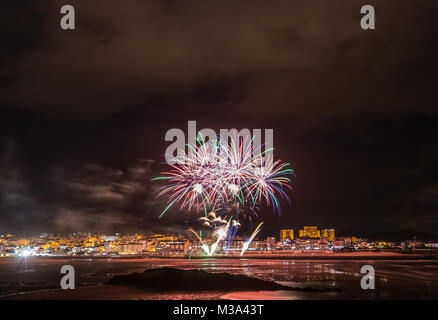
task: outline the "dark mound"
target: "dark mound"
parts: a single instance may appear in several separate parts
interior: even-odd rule
[[[142,273],[134,273],[127,275],[118,275],[111,279],[107,284],[118,285],[126,285],[153,291],[217,291],[244,290],[248,291],[257,290],[293,290],[293,288],[283,286],[274,282],[270,282],[242,275],[232,275],[224,273],[210,273],[199,270],[183,270],[165,267],[157,269],[147,270]]]

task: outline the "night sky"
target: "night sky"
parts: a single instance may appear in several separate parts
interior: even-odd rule
[[[267,1],[85,0],[65,1],[76,8],[76,30],[63,31],[59,26],[61,2],[36,0],[0,2],[0,232],[64,232],[77,231],[128,232],[183,230],[195,224],[193,216],[175,210],[158,219],[165,203],[152,195],[154,187],[149,181],[163,169],[164,153],[169,143],[163,139],[167,130],[177,127],[187,132],[187,120],[197,120],[197,128],[249,128],[274,129],[275,156],[291,164],[297,174],[292,183],[291,206],[282,202],[283,214],[277,217],[271,209],[263,210],[259,221],[265,221],[265,233],[276,235],[279,228],[312,225],[354,232],[375,232],[409,230],[438,233],[438,106],[437,102],[438,6],[431,0],[341,1]],[[371,3],[376,8],[376,30],[363,31],[360,27],[360,6]]]

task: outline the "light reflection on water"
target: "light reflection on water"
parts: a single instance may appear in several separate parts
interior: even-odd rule
[[[125,274],[135,272],[142,272],[147,269],[162,267],[174,267],[184,269],[198,269],[215,273],[227,273],[244,275],[277,282],[297,288],[309,287],[323,290],[337,288],[343,292],[301,292],[287,291],[287,294],[279,292],[266,292],[257,294],[253,296],[263,296],[267,299],[278,297],[302,299],[339,298],[359,299],[364,298],[438,298],[438,261],[379,260],[369,261],[337,260],[274,260],[252,259],[194,259],[190,260],[172,259],[56,259],[32,257],[26,259],[20,258],[0,258],[0,295],[45,288],[58,287],[61,276],[60,269],[62,265],[70,264],[75,267],[77,284],[103,283],[116,274]],[[374,265],[376,272],[376,290],[365,291],[360,289],[360,267],[366,264]]]

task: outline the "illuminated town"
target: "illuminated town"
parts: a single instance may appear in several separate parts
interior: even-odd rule
[[[20,237],[12,234],[0,235],[0,257],[55,256],[100,256],[104,257],[113,256],[137,256],[152,257],[156,256],[171,257],[202,257],[204,254],[199,240],[189,236],[164,234],[104,234],[98,233],[94,234],[77,232],[67,235],[43,234],[30,237]],[[247,254],[276,254],[287,255],[306,254],[354,252],[392,251],[396,252],[418,250],[433,250],[438,248],[438,243],[432,242],[424,242],[413,239],[398,242],[380,241],[371,241],[354,236],[335,236],[335,229],[319,229],[315,226],[304,226],[302,230],[285,229],[279,230],[279,238],[274,237],[256,238],[250,243]],[[241,237],[235,237],[230,245],[221,247],[216,251],[215,256],[238,256],[246,240]],[[214,240],[207,233],[203,241],[209,244]]]

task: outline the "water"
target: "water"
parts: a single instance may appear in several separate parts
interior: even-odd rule
[[[320,292],[309,291],[237,292],[225,292],[219,296],[229,299],[438,299],[438,261],[430,260],[371,260],[367,261],[339,260],[279,260],[257,259],[195,259],[191,260],[173,259],[58,259],[43,257],[31,257],[27,258],[0,258],[0,295],[11,295],[24,292],[45,290],[53,288],[59,288],[61,266],[67,264],[74,266],[76,275],[76,285],[102,284],[115,275],[136,272],[142,272],[146,269],[164,267],[174,267],[182,269],[198,269],[210,272],[240,274],[278,282],[285,285],[300,288],[308,287],[320,289]],[[360,285],[360,269],[364,264],[372,265],[376,272],[376,290],[361,290]],[[172,293],[168,293],[165,298],[172,298]],[[202,298],[202,294],[197,293],[197,297]],[[336,291],[331,289],[341,289]]]

